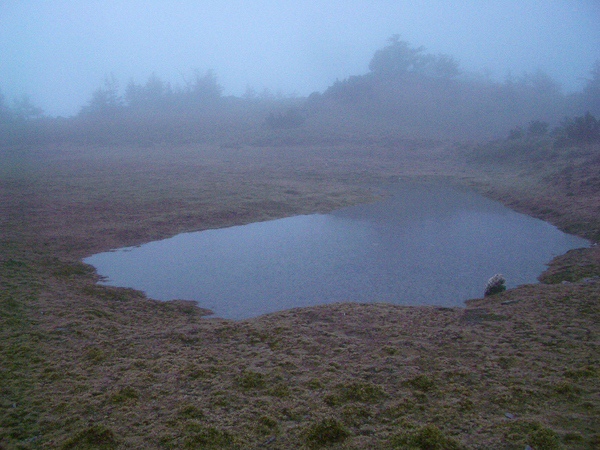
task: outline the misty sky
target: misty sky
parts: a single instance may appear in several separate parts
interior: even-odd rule
[[[509,71],[516,75],[541,69],[562,83],[567,91],[579,89],[596,59],[600,59],[600,0],[449,0],[445,1],[363,0],[122,0],[0,0],[0,90],[8,100],[25,93],[48,114],[69,116],[77,113],[108,74],[113,73],[123,89],[130,79],[142,85],[152,73],[175,85],[182,85],[193,69],[214,70],[226,95],[242,95],[249,84],[259,92],[268,87],[273,93],[305,95],[325,89],[336,80],[367,73],[370,57],[395,33],[415,46],[424,45],[430,53],[448,53],[457,58],[463,69],[482,72],[488,70],[495,79],[503,79]]]

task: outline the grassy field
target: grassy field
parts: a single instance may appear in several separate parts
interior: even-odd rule
[[[596,241],[600,240],[600,196],[597,148],[521,160],[492,148],[486,158],[473,154],[473,148],[404,142],[401,146],[221,147],[208,145],[148,148],[63,146],[2,150],[0,172],[0,448],[116,449],[121,448],[193,448],[482,449],[587,449],[600,448],[600,355],[598,348],[600,281],[600,252],[597,247],[573,251],[558,258],[539,284],[523,286],[489,298],[469,301],[465,308],[405,307],[383,304],[338,304],[286,311],[239,322],[204,318],[205,312],[188,301],[157,302],[134,290],[98,286],[94,269],[79,262],[83,257],[108,249],[139,244],[187,231],[207,229],[333,209],[379,198],[378,183],[391,177],[448,178],[467,185],[514,208]]]

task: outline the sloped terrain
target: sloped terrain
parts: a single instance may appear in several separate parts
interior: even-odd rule
[[[589,181],[595,176],[588,163],[574,166],[569,186],[593,186],[570,191],[561,177],[547,173],[567,167],[520,164],[501,166],[484,161],[473,162],[465,149],[432,143],[418,148],[394,146],[248,147],[223,149],[207,146],[188,146],[175,149],[83,147],[33,148],[5,156],[1,180],[0,327],[0,446],[4,448],[443,448],[597,448],[600,443],[597,425],[600,421],[598,345],[600,274],[598,246],[561,256],[541,279],[554,284],[527,285],[491,297],[469,301],[464,308],[404,307],[382,304],[338,304],[281,312],[238,322],[203,317],[204,312],[188,301],[157,302],[134,290],[100,287],[93,269],[79,262],[82,257],[102,250],[145,242],[178,233],[317,211],[323,211],[378,198],[377,182],[393,177],[451,177],[517,208],[593,239],[597,232],[598,192]]]

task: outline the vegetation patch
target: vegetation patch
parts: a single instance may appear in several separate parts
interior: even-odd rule
[[[95,269],[87,264],[81,263],[71,263],[56,261],[54,261],[52,265],[51,264],[53,276],[68,278],[75,277],[88,277],[94,273]]]
[[[535,449],[559,450],[564,448],[559,435],[551,429],[537,422],[523,421],[517,421],[515,422],[510,422],[503,427],[506,429],[505,434],[506,442],[524,447],[527,445]]]
[[[557,257],[552,261],[549,268],[545,272],[540,275],[539,279],[542,283],[553,284],[557,284],[565,282],[577,282],[586,278],[590,279],[600,277],[600,249],[596,248],[584,248],[580,249],[575,249]]]
[[[258,419],[257,424],[257,432],[262,435],[277,434],[279,431],[279,425],[278,421],[269,416],[263,415]]]
[[[600,378],[600,368],[593,366],[589,365],[583,367],[572,369],[567,370],[564,372],[564,376],[575,380],[583,379],[588,378]]]
[[[205,416],[204,412],[195,405],[188,404],[184,406],[178,411],[178,415],[183,418],[190,419],[203,419]]]
[[[284,398],[290,397],[292,392],[289,385],[282,383],[277,383],[272,387],[267,390],[267,393],[275,397]]]
[[[421,450],[460,450],[464,448],[459,442],[443,433],[440,429],[433,425],[427,425],[413,430],[409,430],[396,435],[389,440],[389,448],[394,449]]]
[[[341,416],[346,424],[353,426],[357,426],[366,422],[373,417],[373,412],[367,407],[359,405],[348,405],[343,408],[341,412]]]
[[[105,351],[100,348],[93,346],[91,346],[86,349],[85,356],[89,361],[95,364],[101,363],[102,361],[106,359],[106,355]]]
[[[131,386],[127,386],[117,391],[111,395],[110,399],[112,403],[116,403],[116,404],[129,402],[137,400],[139,398],[139,394],[137,390]]]
[[[324,401],[330,406],[335,406],[349,402],[360,402],[371,403],[376,402],[383,398],[387,397],[387,395],[381,386],[370,383],[358,382],[348,383],[338,384],[335,388],[336,393],[325,396]]]
[[[267,380],[265,375],[261,373],[250,370],[244,370],[236,379],[238,386],[244,390],[262,389],[266,387],[267,383]]]
[[[61,447],[62,450],[82,450],[86,449],[105,450],[118,449],[119,443],[115,435],[112,430],[102,425],[95,425],[81,431],[71,438],[66,441]]]
[[[420,374],[415,377],[405,381],[404,384],[409,387],[423,392],[429,392],[435,389],[436,385],[435,381],[428,376],[424,374]]]
[[[213,427],[196,427],[189,431],[189,435],[186,436],[184,440],[184,448],[189,449],[212,449],[235,448],[236,440],[233,434],[226,431]]]
[[[325,418],[317,422],[310,425],[304,430],[304,438],[305,442],[309,448],[318,448],[344,441],[350,434],[348,430],[337,420],[333,418]]]

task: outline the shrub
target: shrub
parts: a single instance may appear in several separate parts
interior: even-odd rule
[[[107,450],[117,448],[118,444],[113,431],[101,425],[94,425],[80,432],[65,442],[61,448],[64,450],[89,449],[96,449]]]
[[[358,426],[372,418],[372,412],[367,408],[363,406],[350,405],[343,408],[341,414],[343,419],[346,424],[354,426]]]
[[[459,450],[463,447],[453,439],[448,437],[434,425],[427,425],[414,431],[410,431],[399,434],[392,438],[390,442],[391,448],[398,449],[442,450]]]
[[[558,135],[557,144],[558,146],[571,144],[588,144],[600,141],[600,120],[596,119],[589,111],[584,116],[576,117],[572,119],[567,118],[555,131],[555,134]]]
[[[228,432],[212,427],[208,427],[203,429],[202,429],[191,435],[186,437],[184,444],[185,448],[199,449],[222,448],[232,447],[235,443],[234,437]]]
[[[190,404],[184,406],[180,409],[178,413],[180,417],[191,419],[200,419],[204,418],[204,414],[202,410],[201,410],[195,406]]]
[[[379,386],[374,384],[361,382],[354,382],[356,383],[341,384],[337,385],[336,388],[337,393],[326,396],[324,402],[330,406],[335,406],[344,403],[353,401],[360,402],[367,402],[372,403],[387,396],[384,390]]]
[[[135,400],[139,398],[139,394],[133,387],[127,386],[118,391],[111,396],[111,401],[114,403],[122,403],[126,402],[130,400]]]
[[[237,382],[240,387],[245,390],[256,389],[260,389],[265,387],[266,383],[265,376],[260,373],[248,370],[246,370],[237,378]]]
[[[545,135],[548,131],[549,125],[547,122],[543,122],[538,120],[533,121],[529,122],[527,130],[528,134],[534,136],[538,136]]]
[[[523,127],[517,126],[509,131],[509,134],[508,139],[511,140],[515,140],[520,139],[524,136],[524,132],[522,128]]]
[[[269,389],[267,393],[272,396],[282,398],[289,397],[291,394],[291,390],[289,386],[285,384],[281,383],[274,385],[271,389]]]
[[[258,419],[257,430],[259,434],[264,435],[271,434],[278,431],[278,422],[271,417],[267,416],[262,416]]]
[[[269,128],[274,130],[281,129],[286,129],[295,128],[299,127],[305,123],[305,119],[299,109],[295,108],[290,108],[284,113],[277,113],[279,114],[270,113],[266,119],[266,124]]]
[[[563,448],[560,441],[559,436],[552,430],[544,427],[540,427],[540,429],[536,430],[529,435],[529,443],[533,448],[538,449],[557,450]]]
[[[316,448],[343,441],[349,436],[349,432],[347,430],[340,422],[333,418],[325,418],[319,422],[311,425],[304,432],[306,444],[311,448]]]
[[[506,424],[509,429],[504,439],[514,445],[524,446],[526,445],[536,449],[559,450],[564,448],[562,444],[559,436],[556,432],[540,423],[525,421],[512,421]]]
[[[412,388],[425,392],[433,390],[435,386],[435,382],[430,378],[426,375],[422,374],[404,382],[404,384]]]

